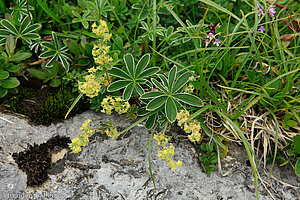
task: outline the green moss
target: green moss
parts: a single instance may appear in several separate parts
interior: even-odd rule
[[[49,125],[53,122],[63,119],[69,108],[77,97],[78,93],[72,93],[72,87],[68,87],[63,85],[58,88],[51,88],[47,86],[41,89],[37,89],[22,87],[18,88],[20,92],[13,97],[7,100],[2,104],[6,105],[6,109],[10,110],[14,112],[28,116],[33,123],[38,124]],[[75,114],[87,110],[89,105],[83,101],[79,101],[77,105],[73,110],[71,114]]]

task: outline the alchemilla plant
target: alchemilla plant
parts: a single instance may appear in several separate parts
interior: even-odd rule
[[[79,96],[68,111],[67,116],[81,98],[91,104],[91,109],[108,114],[117,113],[126,119],[136,120],[133,124],[124,130],[120,131],[114,121],[94,125],[91,119],[84,121],[80,130],[82,134],[72,140],[69,146],[74,153],[80,153],[89,142],[90,136],[98,133],[105,134],[114,140],[137,124],[143,124],[151,132],[148,146],[154,140],[160,148],[157,153],[158,158],[175,170],[184,165],[184,160],[176,160],[176,144],[172,143],[171,127],[179,126],[182,130],[183,138],[199,147],[199,161],[204,164],[203,170],[208,174],[217,167],[221,168],[221,159],[229,152],[231,142],[242,141],[246,150],[254,173],[256,192],[258,186],[257,149],[262,149],[262,164],[272,163],[270,174],[275,163],[281,161],[282,165],[291,164],[296,175],[300,175],[299,143],[297,139],[299,135],[300,112],[299,73],[300,69],[299,48],[299,4],[295,1],[263,1],[199,0],[174,1],[164,0],[157,1],[131,0],[98,0],[64,1],[16,0],[9,5],[0,1],[0,98],[5,98],[17,91],[20,77],[36,77],[53,88],[64,84]]]

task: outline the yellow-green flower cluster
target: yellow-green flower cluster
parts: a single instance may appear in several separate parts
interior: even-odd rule
[[[167,146],[169,139],[170,141],[171,136],[167,136],[163,133],[157,133],[159,134],[155,134],[153,137],[157,142],[158,146],[163,146],[163,148],[162,150],[158,150],[158,154],[156,155],[162,160],[167,162],[171,167],[171,169],[175,170],[182,165],[182,162],[180,161],[175,162],[172,157],[173,157],[175,151],[175,147],[171,144],[168,148]]]
[[[85,94],[89,97],[92,98],[96,96],[97,96],[100,91],[101,87],[101,81],[100,79],[96,81],[95,78],[96,78],[94,74],[89,74],[84,77],[86,81],[84,82],[79,82],[79,86],[78,87],[81,92]]]
[[[83,134],[82,135],[71,140],[73,142],[68,144],[71,149],[74,153],[78,153],[82,151],[81,146],[86,146],[89,142],[89,136],[93,134],[94,134],[94,130],[89,126],[89,123],[92,121],[89,119],[84,122],[79,130],[83,132]]]
[[[157,152],[159,153],[157,154],[160,159],[166,161],[171,167],[171,169],[175,170],[179,167],[182,166],[182,162],[178,160],[176,163],[172,158],[175,152],[175,148],[172,143],[169,147],[163,146],[165,147],[161,150]]]
[[[107,76],[104,75],[99,78],[96,81],[96,77],[95,72],[99,69],[97,69],[94,67],[93,67],[88,70],[89,74],[84,77],[85,78],[85,82],[79,82],[79,89],[82,93],[87,95],[88,97],[92,98],[98,95],[102,87],[107,87],[109,84],[109,80],[108,82],[109,77],[108,73]]]
[[[154,138],[157,142],[158,146],[165,146],[168,142],[170,140],[171,136],[167,136],[163,133],[158,133],[160,134],[156,134],[153,136],[153,140]]]
[[[188,119],[190,115],[189,112],[184,110],[180,110],[176,117],[178,121],[178,125],[183,128],[186,133],[191,133],[188,137],[191,142],[199,142],[201,139],[201,135],[200,130],[201,128],[200,123],[195,121],[196,120],[190,121]]]
[[[189,84],[184,86],[183,89],[184,93],[189,93],[187,94],[193,93],[194,89],[194,88],[193,84],[189,83]]]
[[[103,109],[103,110],[100,111],[109,115],[111,114],[113,109],[120,114],[126,113],[130,107],[130,105],[128,101],[124,101],[119,97],[114,98],[110,96],[107,97],[102,100],[101,105]]]
[[[117,130],[116,128],[111,127],[107,129],[106,128],[105,132],[107,135],[108,136],[112,138],[113,140],[117,139],[120,134]]]
[[[188,119],[190,116],[189,112],[185,110],[180,110],[179,114],[178,112],[176,118],[178,120],[178,124],[180,127],[189,121],[188,120]]]
[[[98,69],[101,70],[112,62],[112,58],[108,55],[107,55],[109,51],[110,47],[107,43],[110,39],[112,35],[109,32],[109,30],[106,22],[102,20],[100,20],[100,24],[98,27],[95,22],[92,26],[92,32],[96,34],[96,35],[100,37],[99,41],[96,42],[92,50],[92,54],[94,58],[96,64],[98,64]]]

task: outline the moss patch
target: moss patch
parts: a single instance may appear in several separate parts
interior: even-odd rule
[[[26,116],[35,124],[49,125],[53,122],[59,121],[63,119],[69,108],[77,97],[79,93],[73,93],[72,88],[65,85],[63,85],[57,88],[52,88],[48,86],[43,86],[39,80],[31,80],[30,82],[26,82],[19,87],[18,88],[18,93],[14,95],[13,94],[10,98],[6,98],[2,104],[2,107],[13,112],[21,114]],[[79,101],[71,113],[73,115],[84,111],[88,109],[89,105],[83,101]]]

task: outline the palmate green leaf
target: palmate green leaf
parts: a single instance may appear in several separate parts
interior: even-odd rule
[[[111,75],[121,79],[122,80],[117,80],[111,84],[108,88],[108,92],[116,91],[126,87],[123,94],[123,99],[128,100],[131,96],[134,91],[136,91],[139,95],[143,95],[145,93],[143,88],[141,85],[145,84],[149,85],[149,83],[145,78],[150,76],[154,74],[158,71],[159,71],[159,68],[151,68],[147,70],[145,70],[150,60],[150,55],[148,54],[144,55],[139,61],[136,67],[135,65],[133,55],[128,53],[123,58],[126,66],[124,70],[114,67],[109,71],[107,72]]]
[[[30,24],[30,19],[27,15],[23,20],[19,28],[19,33],[21,33],[22,34]]]
[[[41,28],[41,24],[35,24],[28,26],[28,27],[20,33],[23,35],[27,35],[25,34],[31,33]]]
[[[149,117],[146,121],[145,126],[148,130],[149,129],[153,128],[153,126],[154,126],[156,121],[157,115],[155,112],[154,114]]]
[[[169,72],[168,77],[169,89],[170,91],[173,86],[173,84],[176,78],[177,71],[177,67],[176,66],[172,68]]]
[[[168,97],[168,98],[165,105],[165,111],[167,119],[172,123],[175,121],[177,113],[177,107],[173,99],[173,98]]]
[[[37,40],[41,37],[37,34],[35,33],[29,33],[27,34],[22,36],[21,38],[28,41],[25,42],[30,43],[31,40]]]
[[[168,77],[162,74],[157,75],[161,82],[160,82],[155,79],[151,79],[152,83],[161,91],[154,91],[148,92],[141,96],[141,99],[152,99],[146,106],[147,110],[152,110],[160,107],[164,104],[165,109],[161,111],[164,115],[166,121],[170,121],[168,122],[173,123],[176,117],[178,109],[184,109],[182,103],[194,106],[199,107],[203,106],[203,103],[201,99],[195,95],[182,93],[178,93],[182,88],[189,80],[191,73],[187,72],[183,74],[177,78],[177,67],[173,67],[168,74]]]
[[[189,80],[189,77],[192,75],[188,72],[187,72],[183,74],[176,80],[176,82],[174,84],[173,88],[172,86],[172,92],[175,93],[179,91]]]
[[[137,77],[141,74],[148,65],[150,60],[150,54],[145,54],[138,62],[134,70],[134,74],[136,78]]]
[[[50,51],[43,52],[43,53],[38,56],[41,58],[45,58],[54,56],[56,53],[54,50],[50,50]]]
[[[153,99],[147,104],[146,109],[150,111],[153,110],[154,110],[160,107],[167,101],[168,97],[166,96],[161,96]]]
[[[141,99],[150,99],[164,95],[164,93],[159,91],[150,91],[152,92],[148,92],[141,96]]]
[[[166,87],[168,91],[170,91],[169,88],[169,84],[167,79],[164,75],[160,74],[157,75],[163,84],[164,87],[165,85],[165,89]]]
[[[46,48],[53,50],[55,50],[55,48],[54,44],[46,42],[42,42],[41,45]],[[42,52],[42,54],[43,54],[43,53]]]
[[[131,96],[134,89],[134,85],[135,84],[131,83],[127,85],[124,91],[122,96],[123,100],[128,101]]]
[[[62,64],[65,69],[66,73],[67,72],[69,71],[69,64],[66,58],[62,55],[58,54],[58,56]]]
[[[9,31],[5,29],[0,29],[0,37],[6,37],[10,35],[11,34],[17,35],[13,33],[12,33]]]
[[[114,67],[112,67],[112,68],[108,73],[111,75],[116,77],[125,79],[130,80],[130,76],[124,71],[121,69]]]
[[[165,93],[169,93],[168,92],[167,88],[160,83],[155,79],[152,78],[151,80],[155,86]]]
[[[133,78],[135,78],[134,75],[134,67],[135,69],[134,64],[134,59],[132,55],[133,54],[129,54],[129,53],[125,55],[124,54],[124,59],[127,70],[128,71],[130,76]]]
[[[135,89],[140,96],[144,94],[145,93],[144,90],[139,83],[135,83],[134,86]]]
[[[120,80],[116,81],[109,85],[107,89],[110,93],[111,92],[117,91],[125,87],[129,84],[131,83],[131,81],[125,80]]]
[[[15,35],[19,34],[18,33],[18,32],[15,26],[9,21],[5,19],[4,18],[1,22],[0,21],[1,25],[5,27],[7,30]]]
[[[138,75],[137,78],[147,78],[155,74],[159,71],[160,71],[160,68],[158,67],[154,67],[147,69]]]
[[[198,97],[194,95],[190,94],[183,93],[180,93],[172,95],[173,97],[182,102],[190,105],[198,107],[202,107],[203,105],[203,101]]]
[[[56,34],[53,30],[52,32],[52,36],[55,48],[57,51],[59,48],[59,42]]]

